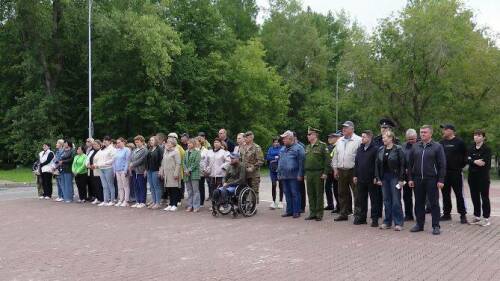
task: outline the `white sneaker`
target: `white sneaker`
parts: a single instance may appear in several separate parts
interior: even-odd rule
[[[61,202],[65,199],[60,198],[56,198],[55,201],[57,202]]]
[[[472,225],[480,224],[481,222],[481,218],[477,217],[475,217],[468,223]]]
[[[283,209],[283,204],[280,202],[278,202],[277,207],[279,209]]]
[[[43,196],[39,196],[38,199],[41,200],[45,198]]]
[[[130,205],[125,201],[119,206],[122,207],[127,207]]]
[[[147,206],[143,203],[141,203],[135,208],[143,208]]]
[[[177,207],[181,207],[182,206],[182,202],[178,202],[177,205]]]
[[[110,201],[111,202],[108,202],[106,206],[114,206],[115,205],[114,202]]]
[[[490,226],[491,224],[489,219],[487,217],[485,220],[484,218],[484,222],[480,225],[482,226],[486,227],[484,226]]]
[[[52,199],[51,198],[47,196],[43,198],[45,199],[46,200]]]
[[[170,210],[171,211],[173,212],[177,211],[178,208],[176,206],[172,206]]]
[[[107,203],[105,202],[100,202],[102,203],[98,204],[99,207],[106,206],[107,206]]]
[[[93,205],[98,204],[101,202],[97,199],[96,199],[90,204],[95,204]]]
[[[168,206],[162,210],[166,211],[170,211],[171,210],[171,206]]]
[[[136,207],[140,204],[136,203],[132,205],[131,208],[138,208]]]
[[[121,206],[122,202],[118,201],[114,206],[119,207]]]
[[[275,202],[273,202],[271,203],[269,208],[272,210],[276,209],[276,207],[277,207]]]

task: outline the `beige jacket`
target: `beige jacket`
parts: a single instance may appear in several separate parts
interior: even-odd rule
[[[350,139],[346,139],[342,137],[337,141],[333,153],[333,157],[331,163],[332,168],[337,169],[350,169],[354,168],[355,162],[356,153],[361,143],[361,137],[355,134],[354,133]]]
[[[180,173],[181,169],[181,157],[179,151],[176,149],[170,151],[165,149],[163,157],[159,171],[159,175],[164,179],[164,183],[165,187],[180,187],[181,175]]]

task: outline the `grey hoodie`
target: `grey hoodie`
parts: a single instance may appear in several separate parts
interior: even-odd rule
[[[146,158],[148,153],[148,149],[144,146],[143,147],[134,149],[134,150],[131,155],[129,166],[136,174],[144,174],[144,173],[146,169]]]

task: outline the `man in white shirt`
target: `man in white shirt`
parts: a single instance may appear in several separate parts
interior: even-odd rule
[[[353,199],[356,201],[357,192],[356,187],[353,181],[353,175],[356,153],[361,143],[361,137],[360,137],[354,133],[354,123],[351,121],[347,121],[342,125],[343,136],[337,142],[332,160],[331,165],[334,170],[334,175],[336,179],[338,179],[340,214],[337,218],[333,219],[336,221],[343,221],[348,220],[349,213],[352,208],[352,203],[351,190],[355,198]],[[355,209],[353,213],[357,214],[360,210]]]

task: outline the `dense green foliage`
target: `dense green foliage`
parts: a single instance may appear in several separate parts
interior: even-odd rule
[[[377,119],[387,116],[395,120],[400,134],[407,128],[429,123],[435,126],[443,122],[451,122],[457,125],[460,135],[470,142],[472,128],[486,128],[491,143],[497,152],[500,140],[495,130],[499,128],[500,52],[486,32],[475,25],[472,12],[456,0],[411,0],[403,10],[392,17],[382,20],[373,34],[368,34],[342,12],[332,12],[326,15],[315,13],[295,0],[271,0],[266,19],[259,25],[256,21],[259,10],[255,0],[93,0],[93,107],[95,136],[109,135],[130,137],[172,131],[194,133],[205,130],[213,139],[218,128],[226,127],[234,138],[236,132],[251,130],[256,131],[257,143],[268,145],[272,136],[285,129],[294,129],[303,137],[308,125],[319,127],[326,133],[335,130],[335,85],[339,76],[339,120],[352,119],[359,129],[377,130]],[[79,142],[87,136],[88,90],[87,0],[1,0],[0,8],[0,131],[4,137],[0,139],[0,163],[30,163],[42,142],[65,136]]]

